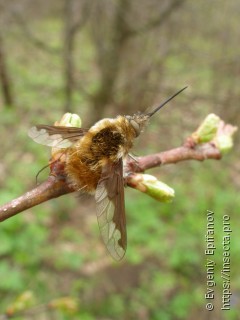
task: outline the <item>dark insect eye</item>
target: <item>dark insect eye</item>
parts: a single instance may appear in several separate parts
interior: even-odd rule
[[[140,128],[138,123],[134,120],[130,120],[130,123],[135,131],[136,135],[136,137],[139,136],[140,132]]]
[[[139,136],[140,132],[141,132],[140,127],[137,121],[136,122],[132,116],[125,116],[125,117],[131,125],[133,128],[135,132],[137,138]]]

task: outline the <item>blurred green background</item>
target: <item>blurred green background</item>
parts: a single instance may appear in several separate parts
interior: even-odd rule
[[[209,113],[217,113],[224,121],[239,125],[240,29],[240,3],[236,0],[189,1],[177,0],[164,1],[150,0],[91,0],[13,1],[1,0],[0,5],[0,72],[1,76],[0,117],[1,146],[0,151],[0,200],[1,205],[34,187],[36,174],[48,161],[50,153],[47,147],[38,145],[28,138],[27,131],[32,125],[40,123],[52,124],[67,111],[78,113],[83,121],[83,127],[88,127],[100,118],[132,113],[156,105],[187,84],[189,88],[152,119],[151,123],[137,142],[133,152],[138,156],[178,147]],[[122,262],[116,264],[105,250],[99,235],[93,199],[86,199],[73,194],[42,204],[0,224],[0,315],[4,313],[20,295],[27,291],[34,297],[30,311],[17,319],[151,319],[155,320],[190,319],[239,319],[240,295],[239,267],[240,263],[238,231],[240,224],[238,216],[240,211],[239,192],[240,181],[239,136],[236,136],[234,149],[220,161],[209,160],[204,162],[188,161],[148,171],[175,189],[176,197],[172,204],[162,204],[129,188],[125,189],[127,220],[128,242],[127,254]],[[215,281],[214,311],[207,311],[205,306],[208,301],[203,297],[207,291],[205,243],[207,209],[214,211],[215,225]],[[222,217],[229,214],[231,225],[231,311],[222,311]],[[70,305],[51,308],[46,307],[53,299],[68,297]],[[40,182],[46,178],[48,171],[40,175]]]

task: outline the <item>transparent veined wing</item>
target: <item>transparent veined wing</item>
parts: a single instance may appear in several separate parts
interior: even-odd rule
[[[28,131],[28,133],[29,137],[33,139],[35,142],[52,147],[63,148],[67,148],[69,147],[84,136],[88,130],[89,129],[85,129],[76,127],[52,126],[46,125],[37,125],[33,127]]]
[[[96,204],[97,217],[100,230],[104,243],[112,257],[116,260],[121,260],[125,254],[127,246],[126,221],[125,213],[124,194],[123,165],[121,158],[117,163],[111,163],[104,167],[101,177],[98,183],[95,196]]]

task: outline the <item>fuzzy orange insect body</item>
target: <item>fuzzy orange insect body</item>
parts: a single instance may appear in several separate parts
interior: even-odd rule
[[[102,173],[102,168],[111,162],[116,163],[120,158],[124,158],[128,153],[133,144],[133,140],[136,136],[136,132],[127,119],[123,116],[119,116],[115,119],[105,119],[101,120],[91,127],[84,137],[80,140],[71,148],[69,150],[67,154],[66,167],[66,173],[74,187],[74,188],[82,190],[89,193],[93,193],[96,189]]]
[[[114,259],[121,260],[126,252],[127,241],[124,196],[123,161],[129,152],[133,145],[133,140],[140,134],[150,118],[155,113],[178,94],[186,88],[183,88],[151,112],[146,114],[138,113],[131,116],[119,116],[114,119],[104,119],[99,121],[88,130],[82,128],[58,126],[38,125],[30,129],[29,136],[35,141],[41,144],[47,145],[57,149],[61,148],[65,149],[64,156],[65,171],[68,181],[73,187],[76,190],[86,193],[94,194],[96,203],[96,209],[99,227],[105,245]]]

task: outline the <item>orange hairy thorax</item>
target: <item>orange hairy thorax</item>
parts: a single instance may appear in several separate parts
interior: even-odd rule
[[[127,119],[123,116],[119,116],[115,119],[104,119],[98,122],[92,127],[90,129],[84,137],[71,148],[68,151],[66,163],[66,172],[71,182],[76,189],[82,189],[83,191],[91,193],[95,191],[102,172],[102,168],[110,162],[115,163],[121,158],[126,156],[133,144],[133,140],[136,135],[134,130]]]

